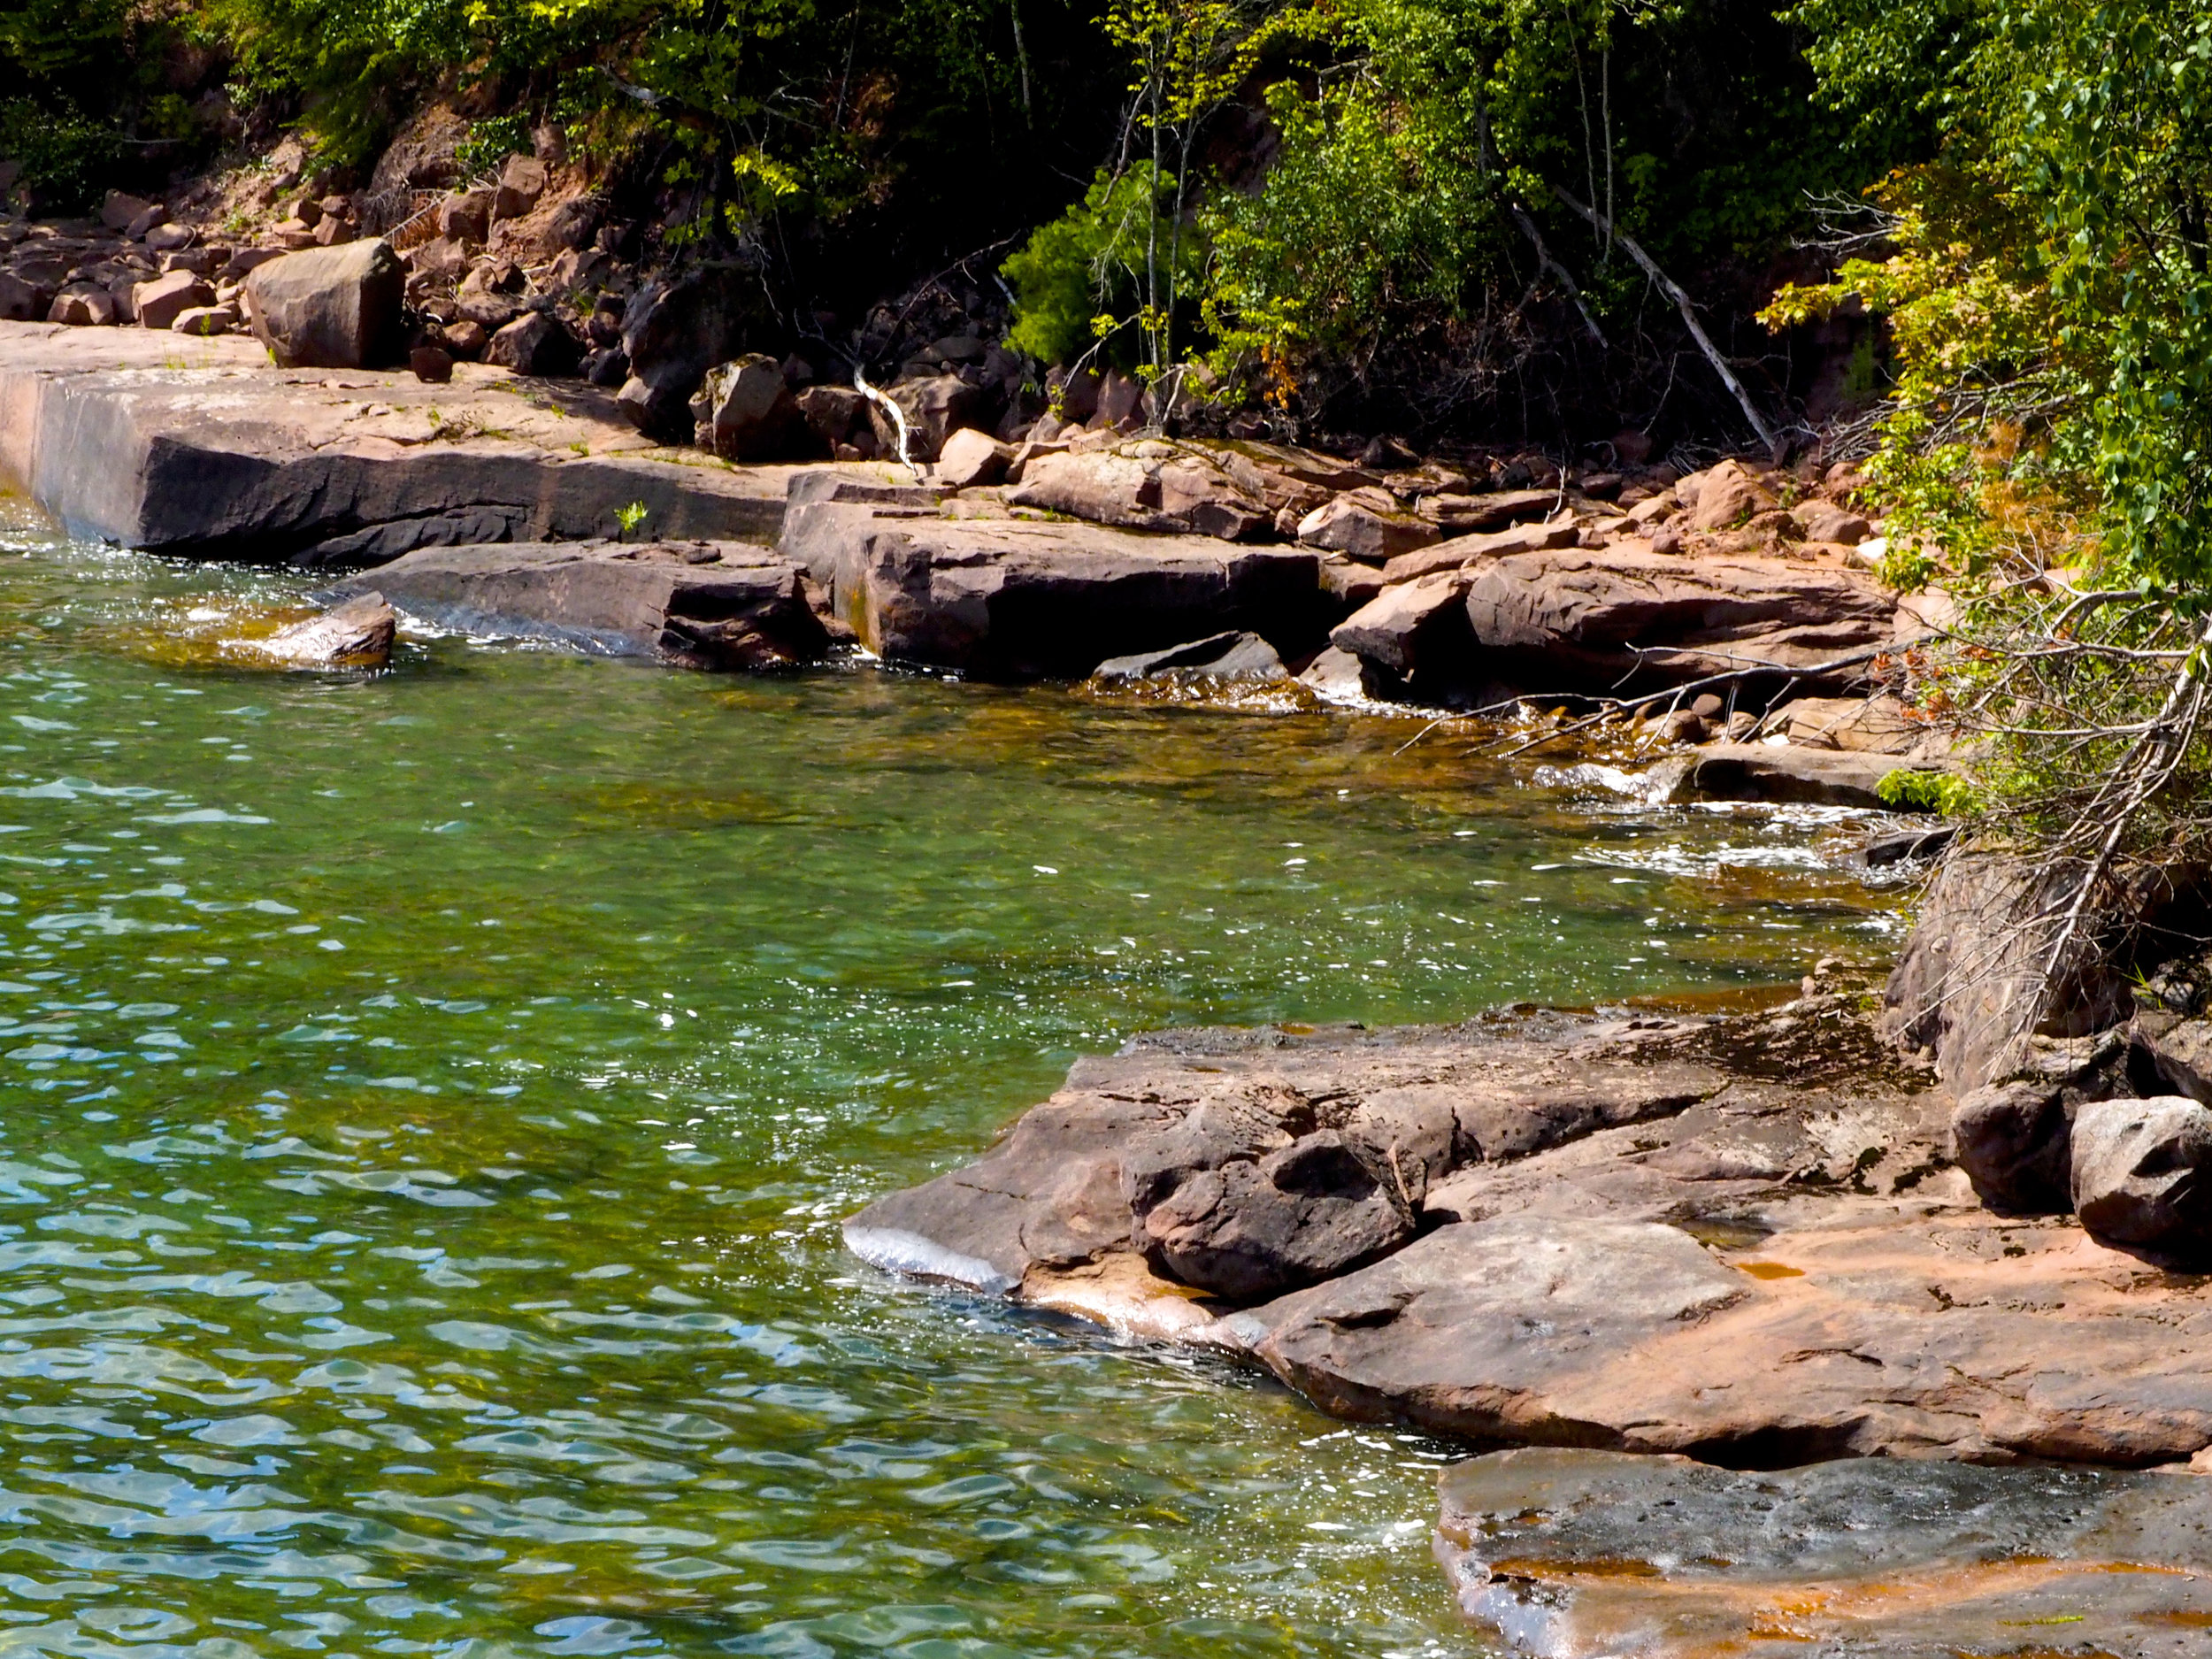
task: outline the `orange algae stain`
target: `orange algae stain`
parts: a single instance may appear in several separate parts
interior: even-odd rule
[[[1764,1261],[1735,1263],[1739,1270],[1755,1279],[1763,1280],[1775,1280],[1804,1276],[1803,1270],[1776,1262]]]
[[[1647,1562],[1633,1558],[1597,1557],[1570,1562],[1551,1561],[1534,1558],[1506,1558],[1490,1564],[1492,1572],[1501,1576],[1559,1580],[1570,1580],[1581,1578],[1657,1579],[1664,1576],[1659,1568]]]

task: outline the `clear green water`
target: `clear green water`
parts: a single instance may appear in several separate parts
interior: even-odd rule
[[[1083,1053],[1160,1023],[1456,1017],[1496,1002],[1720,989],[1793,977],[1826,949],[1881,950],[1889,901],[1821,865],[1819,818],[1660,813],[1480,764],[1394,719],[1128,709],[859,672],[754,684],[441,639],[373,680],[255,674],[160,659],[162,635],[290,592],[281,580],[63,547],[19,526],[0,545],[0,1654],[252,1654],[1387,1655],[1472,1652],[1427,1555],[1437,1445],[1333,1425],[1250,1377],[872,1273],[840,1253],[836,1222],[867,1198],[965,1158]]]

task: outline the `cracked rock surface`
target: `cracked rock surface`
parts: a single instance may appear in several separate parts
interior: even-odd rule
[[[1819,994],[1761,1015],[1712,1019],[1532,1013],[1432,1029],[1160,1033],[1089,1060],[976,1164],[871,1204],[847,1224],[851,1248],[870,1261],[1247,1358],[1337,1416],[1414,1424],[1488,1445],[1546,1445],[1684,1455],[1749,1469],[1881,1455],[1991,1463],[2046,1459],[2134,1467],[2185,1462],[2212,1444],[2212,1286],[2098,1244],[2069,1216],[2002,1216],[1984,1210],[1947,1153],[1950,1099],[1924,1071],[1901,1069],[1855,1001]]]

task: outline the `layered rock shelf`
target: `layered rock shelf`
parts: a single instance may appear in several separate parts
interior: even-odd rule
[[[0,323],[0,468],[75,535],[174,555],[348,568],[377,565],[418,547],[618,535],[623,509],[639,506],[649,534],[770,541],[780,532],[789,468],[733,469],[693,451],[664,449],[617,413],[611,395],[577,382],[528,382],[495,369],[461,365],[450,383],[427,384],[403,372],[275,369],[259,343],[235,336],[200,339],[147,330]]]
[[[1855,1455],[2002,1463],[2054,1458],[2127,1467],[2185,1463],[2212,1445],[2212,1289],[2095,1242],[2071,1217],[1996,1215],[1979,1203],[1946,1151],[1949,1098],[1925,1071],[1897,1066],[1844,995],[1819,993],[1766,1016],[1700,1020],[1538,1015],[1404,1032],[1192,1032],[1138,1039],[1117,1056],[1079,1062],[1064,1090],[1027,1115],[978,1164],[868,1206],[848,1224],[850,1248],[868,1261],[1248,1360],[1340,1417],[1412,1423],[1472,1442],[1678,1454],[1730,1466],[1768,1469]]]

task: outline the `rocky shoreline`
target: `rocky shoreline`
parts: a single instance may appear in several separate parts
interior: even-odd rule
[[[1837,968],[1785,1006],[1740,1016],[1519,1010],[1436,1029],[1158,1033],[1090,1060],[973,1165],[875,1202],[848,1224],[850,1248],[871,1263],[1251,1364],[1340,1417],[1415,1424],[1494,1458],[1627,1458],[1637,1470],[1778,1470],[1850,1457],[2143,1471],[2212,1468],[2212,1288],[2190,1271],[2209,1235],[2193,1173],[2212,1150],[2206,972],[2184,959],[2189,895],[2140,895],[2100,919],[2054,1024],[2027,1028],[2038,874],[1973,854],[1947,863],[1886,993]],[[379,370],[279,369],[240,338],[0,322],[0,467],[73,534],[173,556],[254,559],[315,572],[331,610],[256,645],[267,666],[356,671],[385,662],[403,618],[700,669],[779,672],[850,655],[982,680],[1284,691],[1427,712],[1511,710],[1540,736],[1594,710],[1644,757],[1643,795],[1878,805],[1890,774],[1950,765],[1949,744],[1893,695],[1897,662],[1945,625],[1940,600],[1903,603],[1873,576],[1847,479],[1799,478],[1734,462],[1669,479],[1481,480],[1387,457],[1380,470],[1279,445],[1063,428],[1017,443],[955,429],[931,468],[740,464],[657,442],[604,389],[463,364],[444,381]],[[1579,1570],[1499,1555],[1480,1470],[1448,1489],[1440,1537],[1464,1605],[1530,1652],[1602,1652],[1623,1612]],[[2185,1540],[2202,1526],[2185,1502],[2158,1536],[2177,1578],[2127,1616],[2193,1617],[2208,1598]],[[1542,1479],[1585,1493],[1618,1465],[1545,1463]],[[1748,1602],[1708,1594],[1684,1630],[1728,1626]],[[1955,1613],[1991,1582],[1966,1572],[1929,1595]],[[2125,1600],[2082,1591],[2064,1590],[2109,1624]],[[1947,838],[1934,828],[1888,850],[1931,858]],[[2103,1652],[2182,1652],[2101,1635]]]

